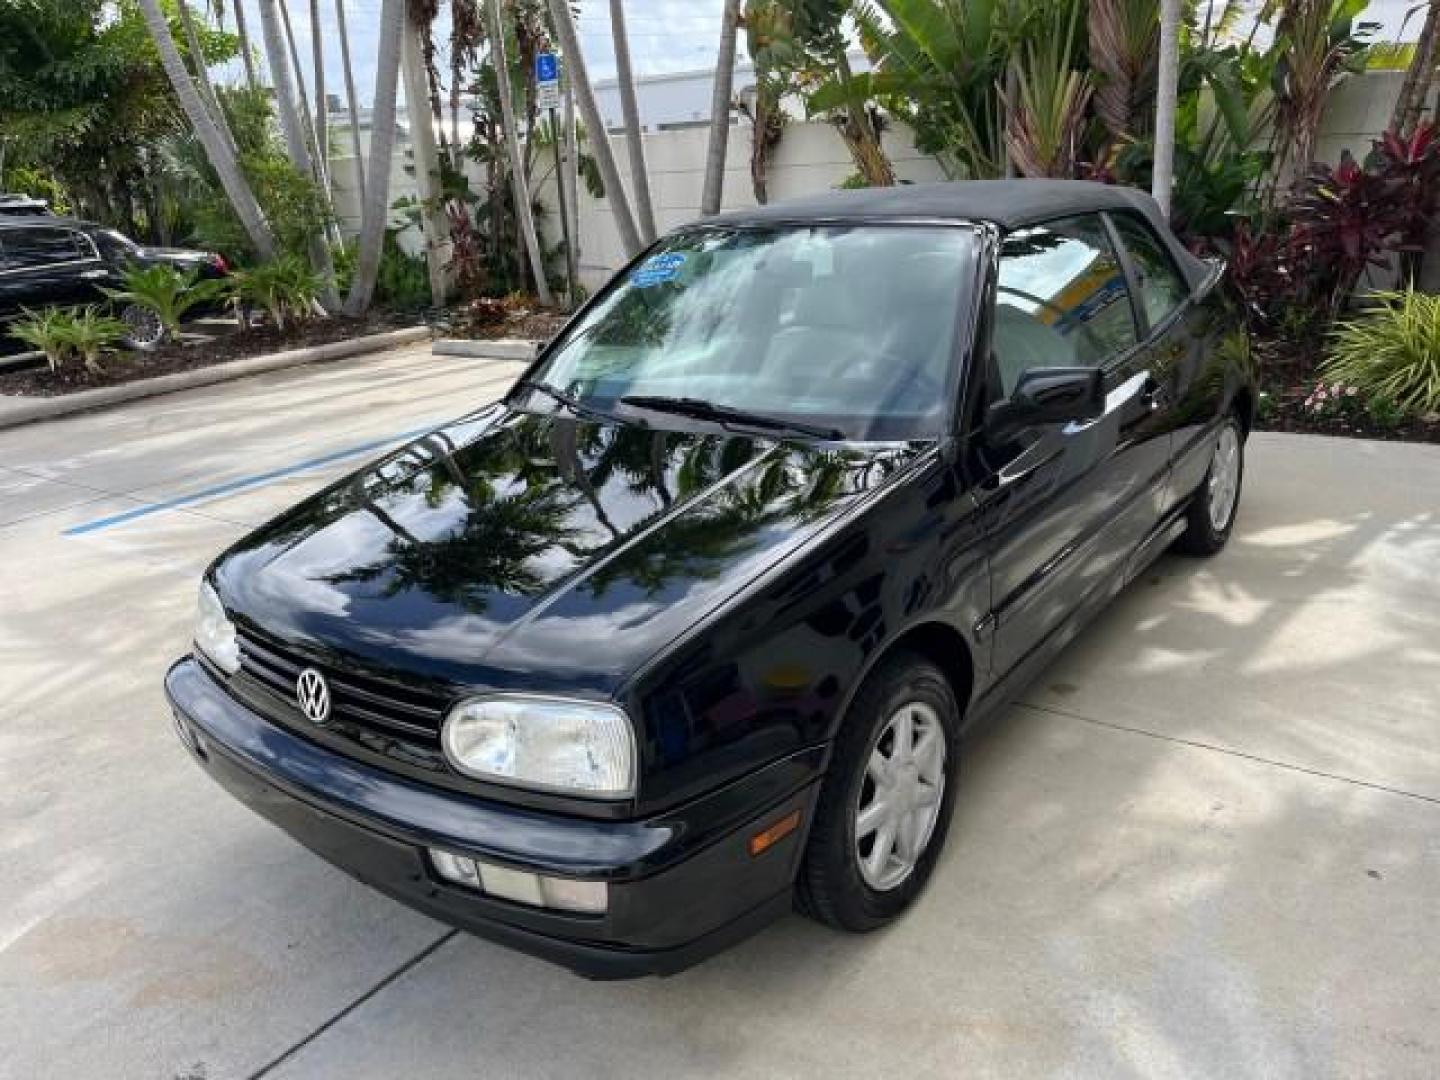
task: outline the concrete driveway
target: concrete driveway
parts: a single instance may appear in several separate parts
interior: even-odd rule
[[[0,1076],[192,1078],[845,1076],[1437,1076],[1440,1065],[1440,448],[1263,435],[1253,438],[1239,529],[1228,551],[1209,563],[1163,558],[970,750],[948,850],[922,903],[892,931],[853,939],[793,917],[695,970],[669,980],[598,985],[437,925],[351,882],[232,801],[195,769],[173,736],[159,686],[166,663],[186,649],[198,574],[213,555],[252,525],[396,439],[495,396],[517,369],[405,351],[362,362],[285,372],[0,435]]]

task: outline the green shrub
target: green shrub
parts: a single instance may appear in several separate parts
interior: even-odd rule
[[[44,354],[52,372],[57,371],[63,364],[70,350],[68,331],[74,320],[72,313],[67,309],[52,306],[36,311],[22,307],[23,317],[12,322],[8,332],[12,336]]]
[[[89,305],[71,313],[69,324],[61,328],[61,334],[67,346],[79,356],[87,370],[97,374],[104,373],[98,358],[104,353],[110,351],[128,335],[129,327],[125,322],[101,311],[98,305]]]
[[[118,304],[136,304],[153,312],[163,327],[166,339],[173,340],[178,331],[181,320],[188,311],[198,304],[221,297],[231,286],[225,279],[196,280],[196,273],[184,274],[169,265],[155,265],[147,267],[131,267],[122,274],[123,289],[104,289],[105,295]]]
[[[1354,319],[1338,325],[1331,331],[1329,356],[1321,368],[1324,377],[1356,388],[1366,400],[1385,398],[1403,414],[1440,412],[1440,297],[1409,290],[1377,294],[1378,306]]]
[[[297,255],[284,255],[272,261],[234,275],[236,294],[245,301],[264,309],[277,329],[283,330],[288,322],[299,323],[311,318],[323,286],[322,277]]]
[[[396,230],[386,230],[376,282],[376,298],[393,309],[404,311],[419,311],[428,307],[432,301],[426,260],[420,256],[410,256],[399,246]]]

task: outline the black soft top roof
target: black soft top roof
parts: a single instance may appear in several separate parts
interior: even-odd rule
[[[1007,231],[1048,219],[1101,210],[1132,211],[1146,218],[1167,245],[1192,287],[1197,287],[1209,271],[1206,264],[1185,249],[1170,231],[1152,197],[1136,188],[1082,181],[1039,179],[1013,179],[930,183],[835,191],[727,213],[708,220],[706,224],[743,226],[813,221],[945,220],[992,223]]]

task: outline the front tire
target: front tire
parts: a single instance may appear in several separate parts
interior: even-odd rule
[[[1237,419],[1232,414],[1222,422],[1206,476],[1194,494],[1186,513],[1187,527],[1175,544],[1177,552],[1197,556],[1212,556],[1224,548],[1233,529],[1241,492],[1244,469],[1244,436]]]
[[[854,932],[872,931],[896,919],[915,899],[926,885],[944,843],[956,789],[960,711],[947,677],[931,661],[913,653],[899,652],[885,659],[866,679],[841,725],[831,765],[823,783],[798,883],[798,896],[802,910],[828,925]]]

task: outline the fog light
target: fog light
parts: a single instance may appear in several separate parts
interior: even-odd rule
[[[546,877],[540,877],[541,890],[547,907],[586,914],[603,914],[608,908],[608,889],[606,883],[602,882]]]
[[[608,887],[605,882],[585,881],[544,876],[487,863],[431,848],[428,855],[438,875],[446,880],[466,887],[483,891],[487,895],[530,906],[583,914],[602,914],[608,909]]]
[[[440,876],[450,881],[473,888],[479,888],[481,884],[479,875],[475,861],[468,858],[457,856],[451,853],[431,848],[429,853],[433,866]]]

